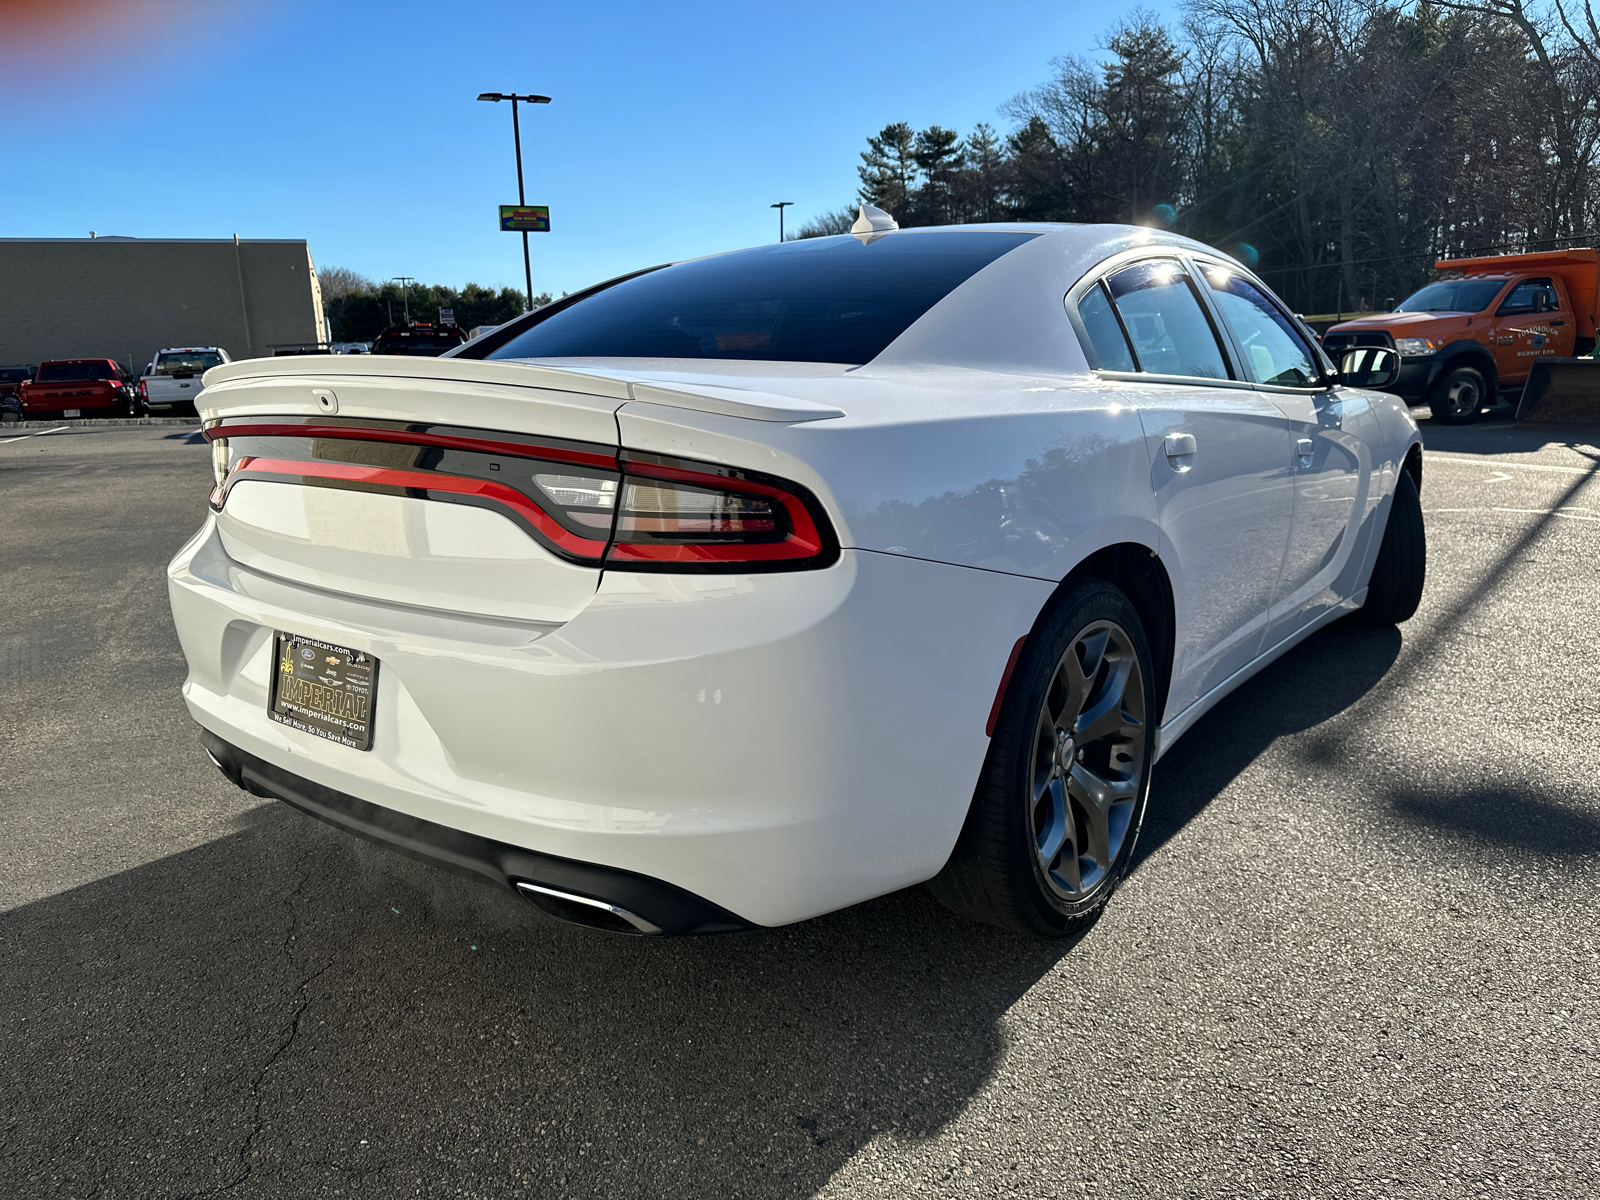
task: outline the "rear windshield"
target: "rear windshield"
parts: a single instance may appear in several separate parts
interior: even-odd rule
[[[1415,312],[1451,312],[1476,313],[1486,309],[1505,284],[1504,280],[1459,279],[1444,281],[1428,285],[1398,305],[1396,311]]]
[[[21,382],[32,378],[32,370],[27,367],[2,367],[0,371],[0,382],[7,383]]]
[[[172,375],[180,373],[201,373],[222,363],[221,355],[213,351],[174,351],[158,353],[155,372],[158,375]]]
[[[48,363],[41,366],[38,379],[39,383],[53,383],[107,380],[113,377],[113,368],[108,362],[66,362],[62,363]]]
[[[870,361],[937,302],[978,271],[1037,234],[1021,232],[908,231],[863,241],[847,235],[772,245],[681,263],[629,279],[557,311],[492,352],[489,358],[610,357],[655,357],[689,359],[743,359],[860,364]]]

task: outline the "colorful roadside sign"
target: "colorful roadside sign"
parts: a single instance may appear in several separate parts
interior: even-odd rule
[[[499,205],[500,227],[501,231],[530,232],[546,232],[550,231],[549,206]]]

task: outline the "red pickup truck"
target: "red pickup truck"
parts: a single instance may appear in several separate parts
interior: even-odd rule
[[[1437,261],[1437,270],[1462,272],[1460,276],[1431,283],[1400,304],[1395,311],[1334,325],[1323,335],[1322,344],[1334,361],[1359,346],[1383,346],[1396,350],[1402,362],[1398,378],[1387,388],[1411,403],[1428,403],[1436,420],[1451,424],[1469,421],[1500,395],[1516,402],[1536,360],[1589,354],[1595,349],[1600,305],[1600,251],[1587,248]]]
[[[114,360],[96,358],[48,361],[40,364],[34,377],[21,385],[21,412],[25,419],[90,416],[134,416],[136,408],[132,378]]]

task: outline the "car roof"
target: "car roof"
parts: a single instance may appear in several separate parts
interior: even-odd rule
[[[885,236],[982,231],[1014,231],[1038,234],[983,267],[941,299],[884,349],[867,368],[910,367],[925,365],[952,366],[1013,374],[1034,372],[1081,373],[1089,369],[1083,351],[1066,318],[1064,300],[1070,289],[1107,259],[1130,251],[1177,251],[1220,259],[1249,274],[1232,256],[1192,239],[1154,228],[1121,224],[1001,223],[919,228]]]

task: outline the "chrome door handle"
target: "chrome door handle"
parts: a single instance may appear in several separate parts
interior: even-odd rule
[[[1309,466],[1314,453],[1314,441],[1310,438],[1299,438],[1296,447],[1297,454],[1301,461],[1301,465]]]
[[[1186,433],[1169,433],[1165,436],[1164,443],[1165,454],[1170,458],[1176,458],[1195,455],[1197,443],[1194,435]]]

